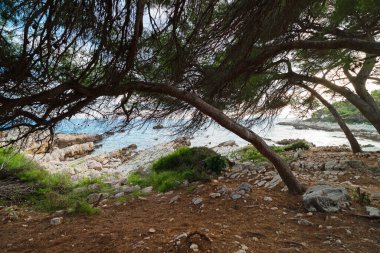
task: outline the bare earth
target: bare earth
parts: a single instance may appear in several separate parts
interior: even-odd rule
[[[242,182],[253,182],[258,176],[257,174],[233,179],[225,178],[207,183],[183,188],[167,194],[153,193],[147,197],[131,199],[124,203],[108,202],[101,214],[93,216],[65,216],[62,224],[54,226],[50,224],[50,219],[61,215],[40,213],[19,209],[20,220],[0,222],[0,252],[176,252],[196,252],[195,243],[199,252],[231,252],[235,253],[266,252],[380,252],[380,220],[366,217],[365,207],[354,201],[350,208],[337,213],[309,213],[302,205],[302,198],[284,193],[282,183],[271,190],[256,187],[244,199],[232,200],[229,194],[214,199],[209,196],[218,186],[225,185],[233,190]],[[366,186],[369,192],[380,192],[380,181],[367,171],[358,172],[351,170],[339,176],[335,184],[350,180],[353,185]],[[194,205],[191,200],[195,197],[202,197],[203,201],[201,205]],[[309,151],[305,156],[314,157],[321,153]],[[305,225],[297,223],[304,218],[313,225]],[[367,163],[375,162],[364,156],[359,157]],[[178,200],[170,205],[170,200],[178,195]],[[265,201],[263,197],[271,197],[273,201]],[[340,155],[331,152],[327,157]],[[373,202],[372,206],[380,206],[378,202]],[[352,179],[356,175],[360,175],[360,179]],[[304,180],[307,185],[313,182]]]

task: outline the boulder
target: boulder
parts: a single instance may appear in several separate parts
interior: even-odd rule
[[[77,144],[61,149],[55,149],[50,155],[51,160],[59,161],[63,161],[67,158],[72,157],[79,157],[84,156],[90,153],[94,150],[94,143],[92,142],[88,142],[86,143],[81,144]]]
[[[91,160],[87,161],[87,168],[91,170],[100,170],[98,171],[102,170],[103,166],[100,162],[94,160]]]
[[[163,129],[164,127],[164,126],[160,124],[156,124],[158,125],[153,126],[153,129],[159,130],[157,129]]]
[[[246,192],[250,192],[252,190],[253,186],[250,184],[246,182],[243,182],[243,184],[242,182],[236,190],[236,192],[238,192],[242,190]]]
[[[354,169],[360,169],[364,167],[364,163],[360,160],[340,160],[342,161],[330,160],[332,161],[327,161],[325,164],[325,170],[330,171],[334,170],[343,171],[351,168]]]
[[[230,141],[226,141],[219,144],[216,146],[220,147],[233,146],[237,146],[236,142],[233,140],[228,140]]]
[[[333,187],[329,185],[325,184],[319,184],[321,185],[316,185],[309,188],[303,195],[303,199],[304,205],[308,211],[312,211],[335,212],[339,211],[342,207],[348,207],[350,204],[350,198],[346,190],[346,189],[338,187]]]
[[[184,137],[178,137],[180,138],[176,138],[173,142],[173,146],[175,149],[185,146],[190,146],[191,144],[190,140],[188,138]]]
[[[57,134],[55,138],[54,145],[55,146],[61,149],[70,146],[77,144],[81,144],[91,142],[98,142],[102,140],[102,136],[101,135],[93,134]]]

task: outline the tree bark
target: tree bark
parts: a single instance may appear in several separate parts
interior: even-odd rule
[[[335,119],[344,133],[350,144],[353,153],[357,153],[362,152],[361,146],[360,145],[355,137],[336,109],[335,109],[333,105],[331,104],[326,100],[316,91],[310,87],[306,85],[298,85],[307,90],[314,96],[328,109]]]
[[[193,93],[188,92],[168,85],[139,82],[134,84],[129,84],[125,86],[107,91],[99,91],[105,95],[114,96],[120,94],[134,91],[163,94],[174,97],[191,105],[198,109],[200,111],[214,120],[219,124],[237,135],[243,139],[249,142],[263,155],[273,164],[285,184],[288,188],[289,192],[293,194],[303,194],[306,189],[296,178],[292,172],[288,164],[266,144],[264,140],[254,132],[231,119],[220,110],[209,104]]]

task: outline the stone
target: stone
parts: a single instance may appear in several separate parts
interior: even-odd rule
[[[160,124],[156,124],[158,125],[153,126],[153,129],[158,130],[159,129],[163,129],[164,127],[164,126]]]
[[[270,189],[274,188],[275,187],[282,182],[282,180],[280,176],[281,175],[277,175],[273,177],[272,180],[268,181],[270,182],[265,183],[264,187]]]
[[[378,208],[370,206],[366,206],[366,211],[368,212],[369,216],[370,217],[374,217],[372,218],[378,217],[376,218],[380,217],[379,210]]]
[[[264,201],[271,202],[274,200],[270,197],[266,196],[264,197]]]
[[[194,252],[198,252],[199,251],[198,246],[199,245],[193,243],[190,245],[190,249],[194,251]]]
[[[180,198],[180,197],[181,196],[177,195],[173,197],[172,197],[169,202],[169,204],[173,204],[177,202]]]
[[[151,228],[147,231],[150,233],[155,233],[157,231],[153,228]]]
[[[203,199],[200,197],[195,197],[192,199],[192,203],[195,205],[198,205],[203,203]]]
[[[89,194],[87,197],[87,201],[91,204],[93,204],[99,202],[103,196],[103,194],[101,193],[91,193],[93,194]]]
[[[219,193],[210,193],[209,196],[214,199],[222,196],[221,195],[220,193]]]
[[[94,142],[95,143],[100,141],[104,138],[100,135],[94,134],[56,134],[54,141],[54,146],[55,146],[61,149],[66,147],[75,145],[76,144],[81,144],[90,142]]]
[[[242,195],[238,193],[234,192],[231,194],[231,199],[236,200],[242,198]]]
[[[152,192],[153,191],[153,187],[151,186],[147,187],[146,187],[141,190],[142,193],[148,194]]]
[[[123,197],[125,194],[124,192],[119,192],[115,194],[114,197],[117,198]]]
[[[53,225],[58,225],[62,223],[63,221],[63,217],[54,217],[56,218],[52,218],[50,221],[50,224]]]
[[[229,189],[224,185],[219,187],[218,186],[217,192],[221,194],[222,195],[229,193]]]
[[[305,219],[300,219],[299,221],[298,219],[298,224],[303,225],[310,226],[315,224]]]
[[[98,170],[98,171],[102,170],[103,166],[100,162],[94,160],[91,160],[87,161],[87,168],[91,170]]]
[[[120,187],[120,191],[121,190],[126,193],[131,193],[137,191],[138,191],[142,188],[139,186],[132,186],[124,185]]]
[[[233,140],[228,140],[230,141],[226,141],[221,143],[216,146],[220,147],[235,146],[237,146],[236,142]]]
[[[253,186],[250,184],[246,182],[244,182],[240,184],[236,191],[244,190],[246,192],[250,192],[252,190]]]
[[[329,185],[325,184],[321,184],[310,187],[303,195],[303,199],[304,205],[308,211],[314,212],[316,211],[331,212],[335,212],[339,211],[342,207],[348,207],[350,204],[350,198],[346,190],[346,189],[338,187],[333,187]]]
[[[101,186],[99,184],[95,183],[91,184],[89,184],[87,188],[90,190],[100,190],[101,188]]]

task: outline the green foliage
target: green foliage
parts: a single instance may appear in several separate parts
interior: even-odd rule
[[[176,150],[168,155],[161,158],[154,162],[152,166],[153,171],[157,172],[168,171],[183,171],[189,169],[202,167],[202,163],[209,157],[218,155],[217,153],[205,147],[195,147],[191,148],[183,147]]]
[[[166,192],[174,189],[178,187],[182,182],[186,180],[191,181],[206,180],[210,179],[206,173],[200,173],[193,170],[188,169],[181,171],[167,171],[157,172],[153,171],[149,173],[144,175],[137,172],[134,172],[129,175],[127,180],[129,184],[136,185],[140,185],[138,186],[145,187],[152,186],[154,190],[161,192]]]
[[[153,186],[153,189],[157,191],[164,192],[177,188],[183,181],[188,180],[189,182],[196,181],[201,181],[208,180],[211,173],[219,174],[227,165],[226,159],[208,148],[202,147],[195,147],[193,148],[183,147],[159,159],[153,163],[151,172],[147,174],[143,174],[136,172],[130,174],[127,180],[131,185],[138,185],[142,187]]]
[[[73,184],[67,175],[55,173],[55,174],[50,173],[36,163],[30,160],[21,154],[16,152],[13,149],[5,148],[0,149],[0,164],[1,168],[0,175],[3,177],[7,177],[16,178],[23,182],[31,185],[34,190],[29,196],[23,196],[27,203],[32,205],[37,210],[50,212],[60,210],[65,210],[71,213],[79,213],[90,214],[88,215],[99,213],[100,210],[91,206],[86,200],[87,196],[91,193],[98,192],[106,192],[112,190],[100,179],[85,179]],[[99,189],[93,190],[88,189],[87,186],[96,182],[100,187]],[[80,187],[85,189],[80,191],[75,190]]]
[[[349,123],[369,123],[367,119],[362,115],[358,109],[349,102],[345,100],[343,101],[339,101],[332,104],[344,120],[345,121]],[[335,122],[335,119],[331,114],[327,108],[323,108],[323,109],[318,110],[313,113],[310,120],[314,121]],[[371,94],[374,100],[380,105],[380,90],[375,90],[371,92]]]
[[[352,197],[355,201],[362,205],[370,205],[371,203],[371,201],[368,193],[364,192],[361,192],[360,188],[359,187],[353,192]]]
[[[226,158],[225,158],[218,154],[218,155],[211,156],[205,159],[205,166],[206,170],[213,172],[217,174],[220,174],[225,167],[227,166],[227,162]]]
[[[304,149],[308,150],[310,147],[310,146],[307,142],[300,140],[301,141],[297,141],[287,145],[283,147],[282,147],[284,151],[287,151],[300,149]]]
[[[257,163],[261,163],[266,162],[269,160],[261,154],[255,147],[251,146],[246,146],[232,153],[231,156],[242,161],[251,161]],[[281,155],[284,151],[284,147],[275,146],[270,147],[276,152],[276,153]]]

